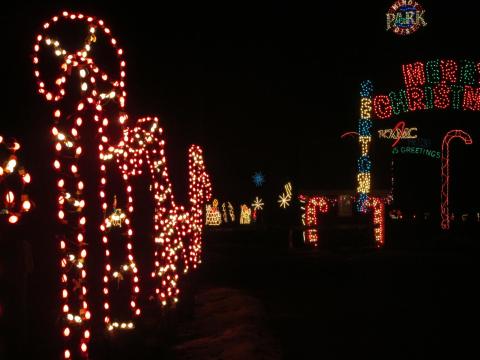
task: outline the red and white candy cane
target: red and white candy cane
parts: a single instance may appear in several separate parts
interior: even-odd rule
[[[55,157],[53,165],[57,173],[58,236],[61,250],[63,333],[66,345],[63,351],[64,358],[88,357],[88,343],[90,338],[91,316],[87,299],[87,256],[88,244],[103,243],[105,260],[103,277],[104,309],[104,323],[109,330],[134,328],[133,320],[141,311],[136,300],[139,293],[139,277],[133,254],[133,232],[130,226],[129,216],[133,211],[132,188],[123,180],[114,159],[113,149],[120,140],[127,116],[123,112],[126,98],[125,83],[125,62],[122,58],[123,51],[103,21],[87,15],[64,12],[44,24],[42,32],[36,37],[33,60],[38,90],[53,106],[53,122],[52,133],[55,139]],[[69,22],[84,28],[85,43],[72,52],[67,51],[59,38],[61,34],[55,32],[59,24]],[[98,43],[97,37],[105,39],[117,58],[118,68],[113,76],[98,65],[92,50]],[[53,53],[60,63],[51,82],[44,79],[40,71],[42,64],[40,59]],[[99,201],[86,201],[87,183],[98,188]],[[97,230],[87,232],[87,206],[89,214],[96,213],[99,221],[90,221]],[[85,164],[91,145],[95,143],[95,163]],[[130,284],[125,289],[125,277],[130,278]],[[124,291],[118,297],[112,293]]]
[[[441,228],[444,230],[448,230],[450,227],[449,198],[449,186],[450,178],[449,170],[450,158],[450,143],[454,138],[458,138],[463,141],[467,146],[473,143],[471,136],[463,130],[449,130],[445,135],[442,141],[441,177],[442,179],[441,190]]]
[[[131,176],[141,175],[145,168],[152,179],[150,183],[155,201],[155,208],[153,220],[155,248],[154,259],[154,269],[151,275],[155,280],[155,290],[157,299],[164,305],[177,302],[180,291],[178,285],[180,275],[187,272],[191,266],[195,268],[200,261],[201,237],[203,226],[203,210],[205,202],[211,198],[211,184],[205,168],[202,151],[199,146],[191,145],[189,152],[189,196],[191,207],[187,212],[184,207],[176,205],[169,176],[165,153],[165,142],[162,129],[159,124],[158,117],[148,117],[138,120],[136,126],[125,130],[123,139],[115,151],[117,161],[125,179]]]

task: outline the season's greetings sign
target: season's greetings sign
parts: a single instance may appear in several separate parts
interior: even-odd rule
[[[378,94],[373,97],[372,118],[387,119],[410,111],[453,108],[459,110],[480,111],[480,78],[479,73],[480,63],[469,60],[463,60],[437,59],[424,62],[419,61],[401,66],[404,78],[405,88],[391,91],[387,94]]]

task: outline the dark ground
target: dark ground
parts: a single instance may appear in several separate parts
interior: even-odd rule
[[[92,344],[92,359],[218,359],[234,360],[239,359],[434,359],[438,358],[469,359],[479,358],[477,326],[480,320],[480,297],[477,290],[479,269],[477,238],[458,231],[453,238],[434,241],[426,236],[390,226],[390,237],[397,239],[396,247],[381,250],[355,249],[351,247],[325,249],[289,248],[287,230],[208,230],[206,234],[203,263],[200,269],[186,280],[180,306],[176,311],[158,315],[158,309],[145,309],[144,321],[133,334],[108,342]],[[27,358],[55,358],[50,344],[33,339]]]
[[[260,233],[208,233],[205,251],[205,263],[199,273],[203,288],[227,286],[244,290],[261,301],[266,310],[271,330],[279,342],[285,359],[340,359],[355,358],[402,359],[465,358],[478,358],[476,327],[480,319],[480,297],[477,289],[479,269],[478,252],[472,247],[468,250],[444,245],[428,249],[424,248],[376,251],[291,249],[277,246],[288,237],[284,233],[268,239]]]

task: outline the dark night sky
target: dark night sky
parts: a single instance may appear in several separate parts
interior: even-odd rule
[[[48,157],[50,120],[44,102],[36,95],[30,58],[34,35],[43,21],[64,9],[77,10],[103,18],[125,49],[127,64],[127,107],[131,117],[152,114],[160,115],[167,137],[168,160],[176,193],[186,186],[186,154],[189,143],[196,142],[203,146],[218,197],[238,200],[255,196],[251,175],[259,170],[266,174],[269,191],[279,194],[282,183],[289,178],[294,180],[294,186],[308,189],[353,188],[358,147],[354,139],[339,139],[343,132],[356,129],[358,116],[358,89],[361,80],[372,79],[380,93],[403,86],[400,64],[420,59],[447,58],[478,60],[476,9],[471,1],[461,0],[447,4],[437,1],[420,1],[426,10],[427,27],[408,37],[400,37],[385,31],[385,13],[393,0],[371,2],[322,2],[312,7],[308,2],[278,1],[263,5],[253,2],[196,3],[164,2],[147,3],[136,1],[124,6],[121,2],[71,1],[29,6],[22,2],[2,11],[1,18],[5,33],[1,62],[1,103],[3,111],[2,133],[20,139],[34,171],[44,171]],[[478,115],[447,111],[406,115],[406,119],[437,134],[462,125],[474,135],[480,135]],[[422,161],[405,159],[399,166],[410,170],[404,181],[406,191],[416,191],[416,178],[434,178],[437,187],[440,166],[424,166]],[[480,152],[474,144],[468,151],[458,146],[458,154],[464,156],[452,170],[460,172]],[[461,188],[474,191],[479,178],[458,175],[467,185]],[[386,172],[377,171],[375,181],[384,184]],[[478,203],[479,193],[472,198]]]

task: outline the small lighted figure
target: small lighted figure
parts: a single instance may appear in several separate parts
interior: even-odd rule
[[[247,205],[243,204],[242,206],[241,204],[240,222],[240,224],[250,224],[251,222],[251,210]]]
[[[212,205],[207,205],[206,208],[206,225],[213,226],[217,226],[221,225],[222,220],[221,219],[221,214],[218,207],[218,200],[214,199],[212,203]]]
[[[235,211],[233,206],[229,201],[228,203],[228,209],[230,218],[232,222],[235,222]]]
[[[116,196],[114,196],[113,207],[114,209],[112,213],[106,220],[106,226],[107,228],[114,227],[121,227],[123,222],[126,218],[126,214],[119,208],[117,208],[117,201]]]
[[[228,223],[228,216],[227,209],[227,205],[226,203],[222,203],[222,215],[223,221],[224,223]]]
[[[262,172],[255,172],[253,176],[252,175],[252,179],[256,187],[262,187],[265,182],[265,177]]]

